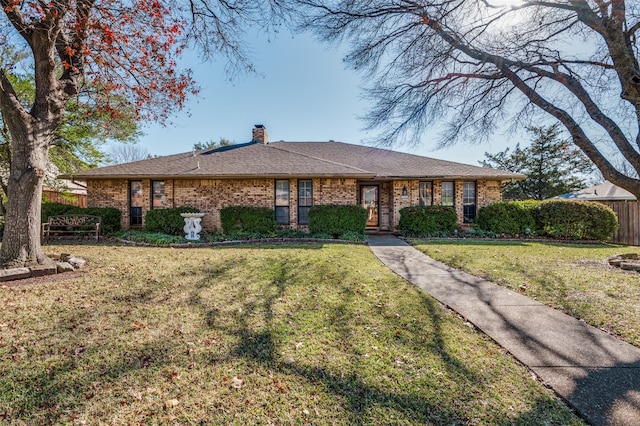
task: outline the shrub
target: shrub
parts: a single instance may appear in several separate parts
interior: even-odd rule
[[[133,230],[127,230],[123,231],[116,232],[117,237],[130,241],[141,243],[146,243],[156,245],[164,245],[184,243],[185,241],[184,237],[169,235],[162,233],[156,233]]]
[[[84,210],[81,208],[76,206],[59,203],[52,203],[46,202],[41,204],[41,219],[43,223],[47,221],[49,216],[52,216],[68,214],[83,214],[78,212]]]
[[[148,211],[145,216],[144,223],[144,231],[152,233],[161,233],[169,235],[182,235],[185,224],[184,218],[179,214],[184,213],[194,213],[200,211],[196,208],[185,206],[180,207],[159,209],[153,209]]]
[[[428,214],[434,217],[436,232],[453,232],[457,227],[457,214],[454,207],[448,206],[433,205],[431,206],[424,206]]]
[[[273,209],[262,207],[236,206],[229,206],[221,209],[220,214],[221,223],[224,234],[228,235],[241,233],[258,234],[262,234],[266,236],[273,234],[276,228],[275,213]]]
[[[97,216],[101,217],[101,234],[110,234],[119,231],[121,228],[121,212],[119,209],[111,207],[105,207],[101,208],[95,207],[90,208],[82,209],[80,214],[85,214]]]
[[[425,236],[435,232],[436,228],[435,223],[435,218],[431,215],[427,214],[426,208],[422,206],[414,206],[410,207],[401,208],[400,213],[399,228],[403,235],[408,236]]]
[[[401,208],[400,213],[399,230],[406,236],[419,237],[452,232],[456,229],[457,221],[457,215],[455,209],[449,206],[416,206]]]
[[[367,217],[367,210],[358,205],[342,205],[328,204],[326,205],[316,205],[310,208],[309,213],[309,230],[311,234],[328,234],[335,238],[347,233],[353,233],[364,234]]]
[[[363,233],[365,232],[358,233],[360,232],[346,232],[338,237],[342,240],[346,241],[363,242],[367,241],[367,236]]]
[[[569,201],[552,200],[542,202],[539,207],[537,217],[540,226],[545,235],[556,238],[579,239],[607,240],[618,227],[617,217],[611,208],[599,203],[587,201]]]
[[[509,202],[499,202],[480,208],[474,224],[478,229],[499,234],[508,234],[512,235],[519,234],[525,234],[527,229],[533,232],[536,228],[536,221],[534,215],[534,209],[541,203],[537,202],[527,202],[511,201]]]

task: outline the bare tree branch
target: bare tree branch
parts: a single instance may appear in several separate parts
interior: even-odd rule
[[[506,121],[513,125],[552,118],[560,122],[573,141],[600,169],[606,178],[640,196],[640,182],[636,176],[640,168],[640,70],[635,33],[639,30],[640,5],[626,0],[527,1],[515,6],[501,6],[489,0],[451,0],[407,1],[371,0],[363,3],[346,0],[298,0],[305,12],[304,26],[313,28],[322,39],[332,42],[348,42],[351,49],[345,61],[366,76],[368,98],[376,103],[365,116],[368,125],[384,130],[377,141],[387,143],[418,143],[427,128],[436,124],[448,126],[441,143],[450,144],[468,136],[476,140],[485,138]],[[618,154],[634,169],[632,174],[622,170],[611,161]]]

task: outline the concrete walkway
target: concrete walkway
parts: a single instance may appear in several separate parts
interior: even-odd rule
[[[392,270],[465,318],[493,339],[534,372],[569,403],[592,425],[640,425],[640,350],[583,322],[505,288],[439,263],[393,236],[369,235],[369,245],[373,253]]]

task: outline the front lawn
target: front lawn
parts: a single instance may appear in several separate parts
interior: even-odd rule
[[[86,257],[89,270],[79,278],[0,288],[0,420],[4,424],[261,424],[582,424],[553,393],[536,381],[500,347],[382,266],[364,245],[319,245],[183,249],[95,246],[46,246],[48,253],[63,251]]]
[[[608,245],[587,245],[527,242],[475,241],[424,241],[413,241],[415,247],[437,260],[475,275],[481,276],[567,313],[592,325],[617,335],[630,343],[640,347],[640,274],[610,267],[606,261],[611,256],[622,253],[640,253],[640,247]]]

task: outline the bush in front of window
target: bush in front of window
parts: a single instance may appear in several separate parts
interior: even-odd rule
[[[41,218],[43,223],[47,221],[49,216],[73,214],[78,214],[98,216],[101,218],[100,223],[101,223],[100,230],[102,234],[108,234],[116,232],[121,229],[121,213],[119,209],[111,207],[105,207],[101,208],[95,207],[83,208],[76,206],[59,203],[54,203],[44,202],[41,207]]]
[[[353,233],[364,234],[367,217],[367,210],[361,206],[357,205],[343,205],[327,204],[325,205],[315,205],[309,209],[309,230],[312,235],[327,234],[332,236],[333,238],[337,238],[344,234]]]
[[[144,219],[144,229],[146,232],[159,233],[170,235],[183,235],[184,233],[183,229],[185,225],[184,218],[179,214],[184,213],[195,213],[200,212],[197,208],[185,206],[180,207],[159,209],[152,209],[147,212]]]
[[[457,215],[455,209],[450,206],[445,206],[433,205],[431,206],[414,206],[402,208],[400,214],[399,228],[403,235],[411,237],[423,237],[427,236],[440,235],[453,232],[456,228],[457,222]]]
[[[536,210],[539,206],[541,202],[533,201],[513,201],[497,202],[480,208],[477,215],[474,223],[474,227],[481,230],[498,234],[523,235],[533,232],[537,229],[535,214]]]
[[[84,209],[79,209],[82,210],[81,214],[86,214],[101,217],[101,224],[100,228],[102,234],[110,234],[119,231],[121,228],[121,212],[119,209],[111,207],[91,207]]]
[[[220,217],[223,233],[227,235],[242,233],[268,235],[274,233],[276,229],[275,213],[274,209],[263,207],[237,206],[224,207],[220,211]]]
[[[611,235],[618,227],[617,217],[611,208],[600,203],[589,201],[572,201],[550,200],[540,203],[537,214],[540,227],[545,235],[556,238],[598,240],[603,241],[609,239]]]

